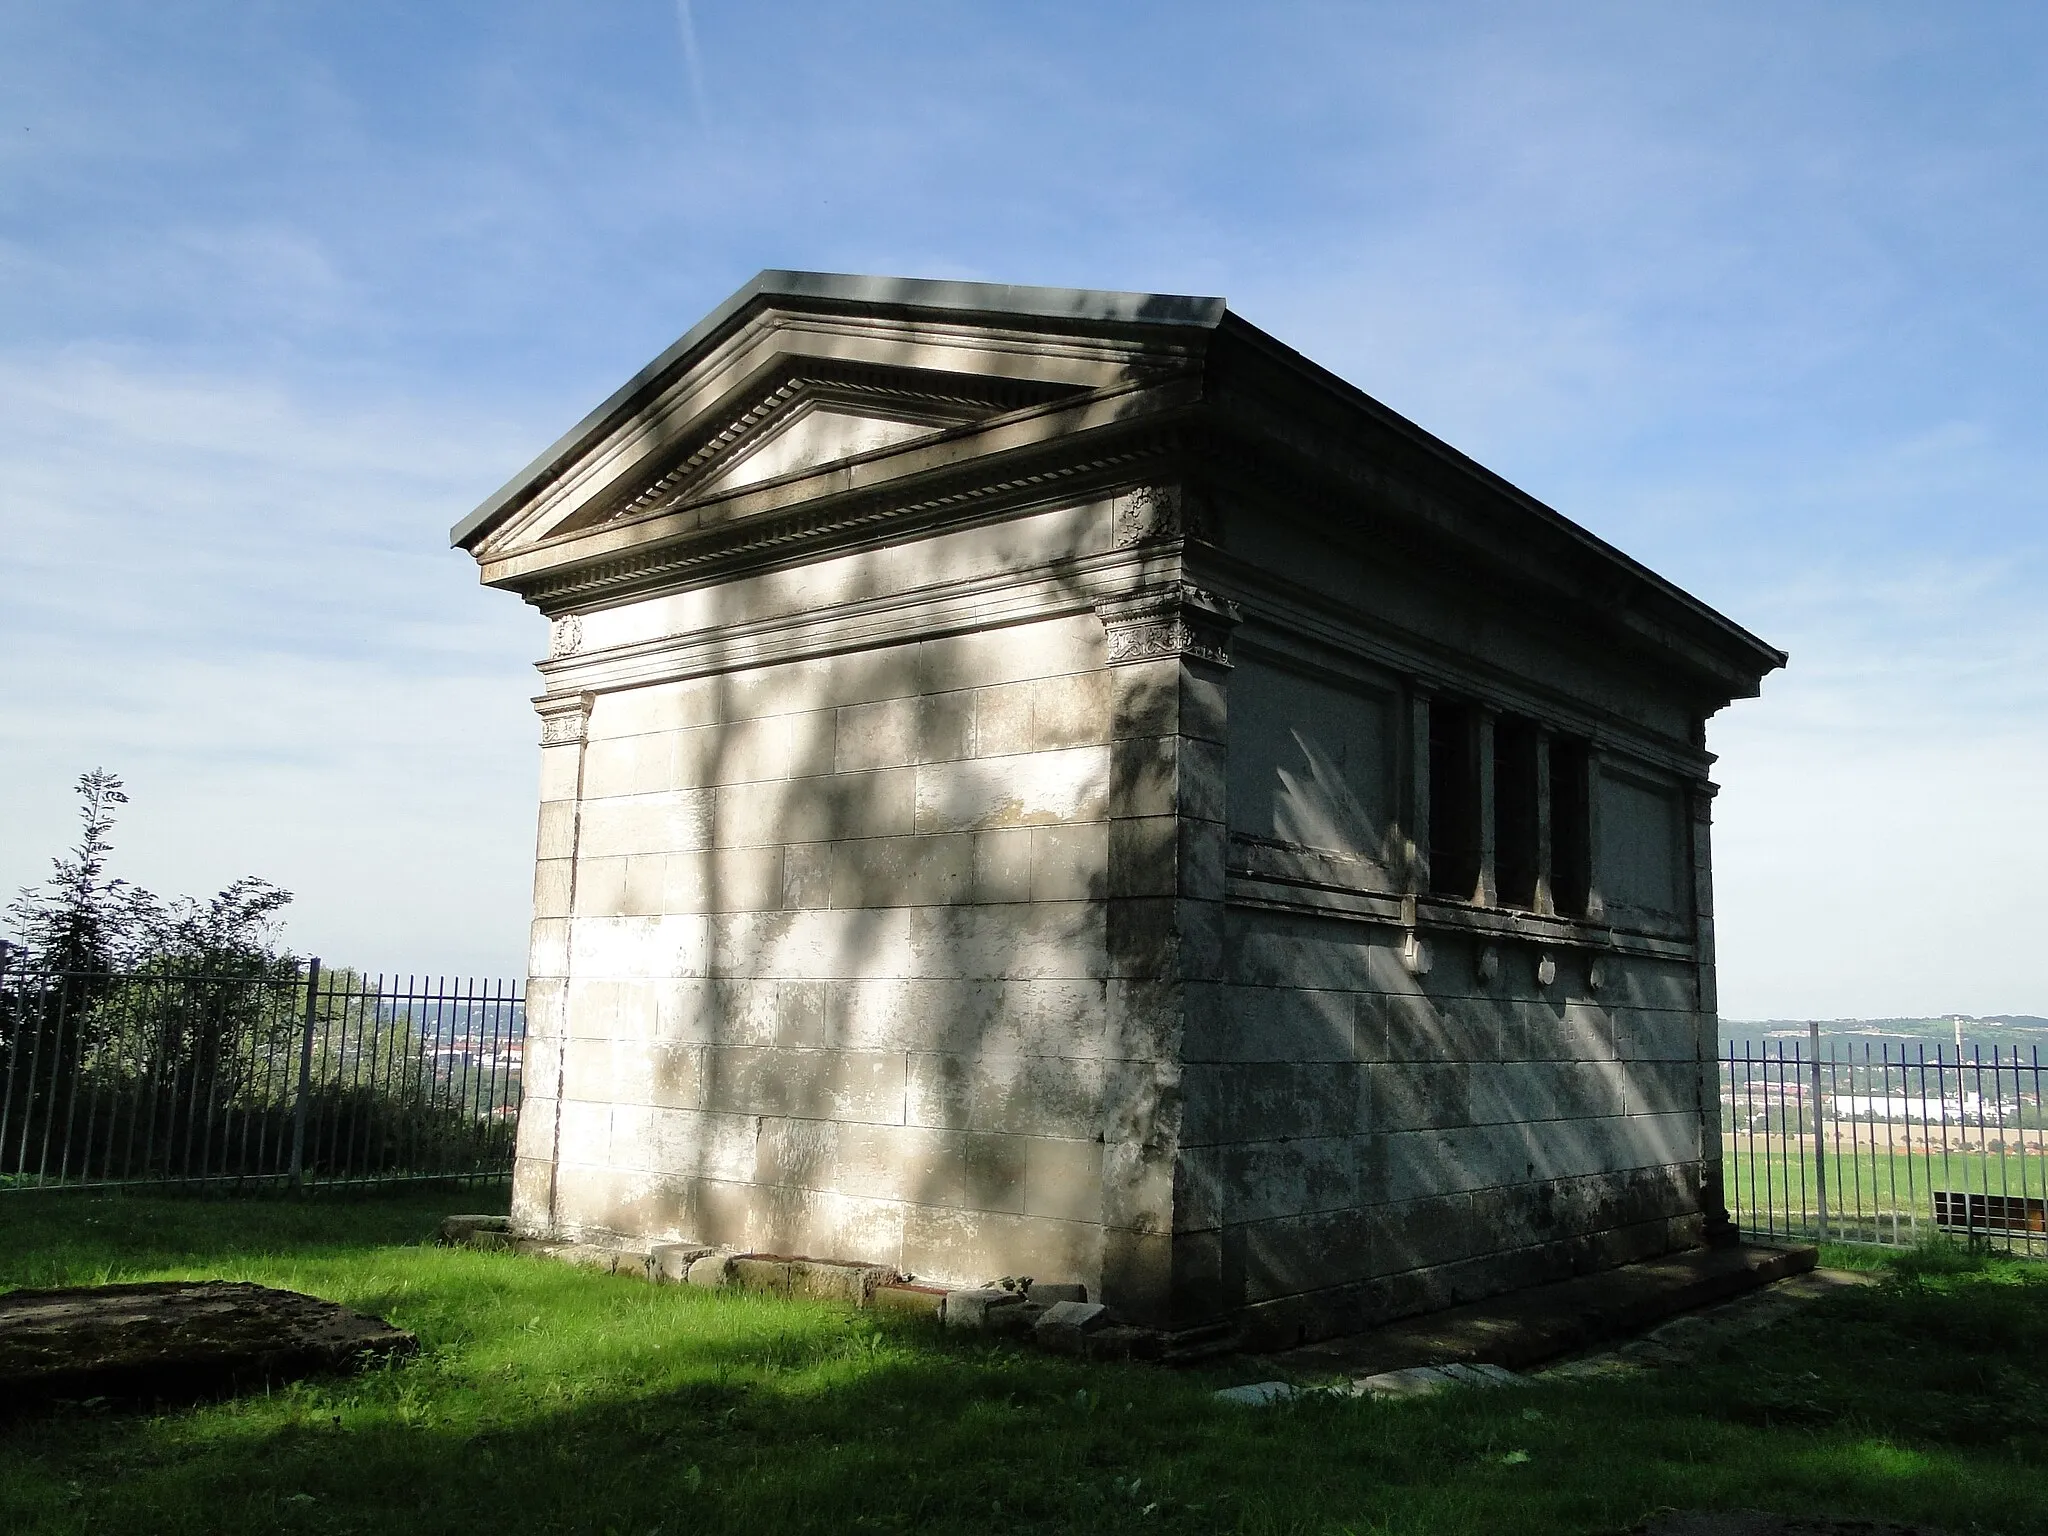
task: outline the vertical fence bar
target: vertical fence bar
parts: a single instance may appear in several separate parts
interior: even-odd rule
[[[1810,1076],[1810,1106],[1814,1155],[1817,1228],[1820,1240],[1827,1241],[1829,1220],[1825,1139],[1821,1109],[1822,1080],[1820,1058],[1820,1026],[1818,1020],[1809,1020]]]
[[[313,1040],[321,963],[317,956],[308,961],[304,1016],[293,1118],[293,1135],[289,1171],[289,1184],[294,1193],[304,1193],[304,1149],[306,1116],[310,1092]]]

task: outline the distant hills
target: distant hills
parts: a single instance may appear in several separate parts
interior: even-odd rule
[[[1823,1041],[1851,1039],[1869,1041],[1954,1046],[1956,1018],[1961,1017],[1966,1053],[1973,1044],[1984,1048],[2041,1047],[2048,1050],[2048,1018],[2020,1013],[1989,1016],[1954,1015],[1920,1018],[1840,1019],[1820,1021]],[[1720,1028],[1723,1040],[1805,1039],[1809,1029],[1808,1020],[1743,1020],[1723,1018]]]

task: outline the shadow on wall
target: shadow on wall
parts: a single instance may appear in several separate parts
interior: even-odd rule
[[[1101,626],[1074,585],[1075,618],[757,668],[729,647],[704,679],[600,697],[591,718],[569,963],[560,1168],[553,1197],[559,1225],[887,1263],[907,1272],[975,1282],[1001,1270],[1098,1279],[1102,1264],[1102,1146],[1121,1067],[1111,1056],[1106,891],[1111,678],[1101,667]],[[739,584],[707,593],[706,634],[737,634],[762,597]],[[871,576],[865,588],[832,590],[832,603],[887,591]]]

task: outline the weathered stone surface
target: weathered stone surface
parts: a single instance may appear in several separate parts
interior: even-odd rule
[[[1081,1301],[1061,1301],[1051,1305],[1035,1321],[1033,1330],[1036,1341],[1043,1347],[1069,1353],[1081,1353],[1087,1336],[1110,1324],[1108,1310],[1103,1304]]]
[[[437,1242],[450,1245],[500,1246],[510,1238],[510,1218],[503,1215],[488,1215],[463,1214],[444,1217],[437,1232]]]
[[[827,1253],[960,1286],[989,1274],[1044,1274],[1137,1320],[1324,1334],[1725,1234],[1701,1051],[1715,1030],[1704,720],[1784,660],[1777,652],[1275,346],[1214,301],[767,273],[456,530],[486,577],[557,619],[546,678],[528,1013],[532,1030],[514,1202],[520,1230],[548,1239],[646,1235],[777,1254]],[[1133,458],[1129,436],[1152,414],[1245,447],[1222,460],[1161,443]],[[782,1266],[747,1275],[792,1293],[866,1294],[868,1278]]]
[[[96,1287],[14,1291],[0,1296],[0,1412],[58,1399],[179,1400],[253,1389],[318,1373],[355,1369],[371,1361],[416,1353],[413,1334],[319,1298],[242,1282],[154,1282]]]
[[[1218,1390],[1213,1395],[1217,1402],[1234,1406],[1262,1407],[1288,1401],[1300,1395],[1301,1389],[1292,1383],[1283,1381],[1267,1381]]]
[[[902,1283],[877,1286],[870,1298],[870,1305],[878,1312],[936,1322],[943,1321],[948,1293],[943,1288]]]
[[[1088,1301],[1087,1287],[1077,1282],[1057,1282],[1033,1280],[1026,1290],[1027,1297],[1030,1301],[1050,1307],[1058,1303],[1071,1302],[1079,1303]]]
[[[993,1314],[1006,1309],[1021,1307],[1026,1299],[1021,1292],[987,1288],[949,1290],[945,1297],[944,1320],[947,1327],[968,1330],[988,1329]]]
[[[728,1255],[713,1253],[693,1261],[686,1272],[687,1283],[703,1288],[718,1289],[730,1283],[732,1271],[732,1258]]]
[[[714,1251],[699,1244],[659,1244],[650,1249],[647,1260],[648,1279],[659,1284],[683,1284],[688,1282],[690,1268]]]

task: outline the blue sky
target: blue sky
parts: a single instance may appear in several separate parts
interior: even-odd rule
[[[2030,5],[779,4],[48,4],[0,0],[0,890],[38,879],[71,834],[70,780],[95,763],[124,772],[134,798],[117,840],[123,872],[162,891],[201,892],[258,872],[298,892],[288,937],[301,949],[372,967],[516,972],[523,962],[542,623],[445,548],[446,527],[756,269],[776,266],[1212,294],[1792,652],[1792,667],[1714,723],[1723,1007],[1732,1017],[2048,1010],[2040,928],[2048,879],[2048,541],[2047,318],[2048,12]]]

